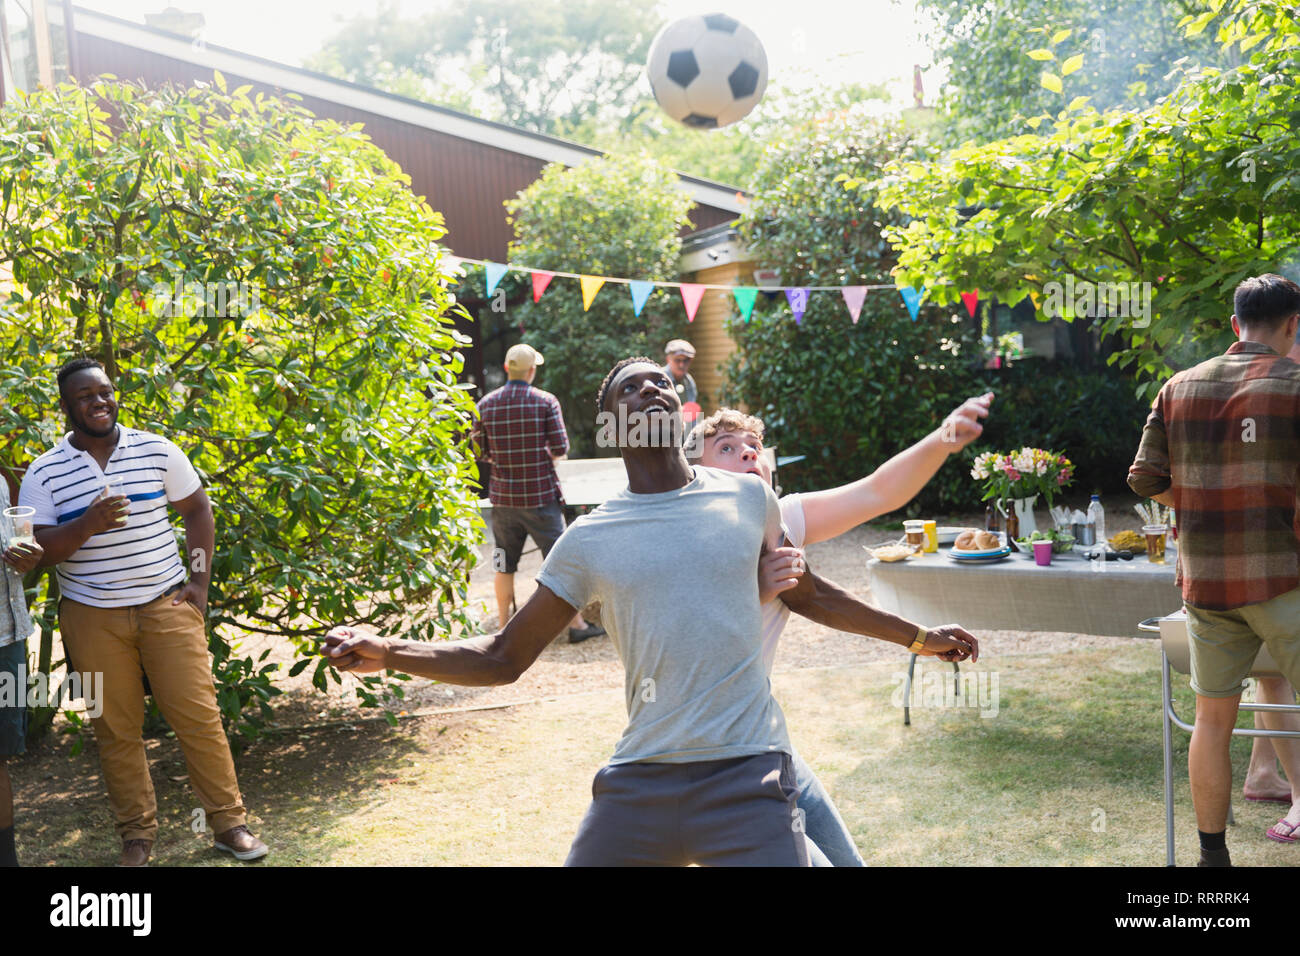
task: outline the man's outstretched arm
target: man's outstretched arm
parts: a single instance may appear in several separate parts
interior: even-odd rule
[[[925,438],[890,459],[869,475],[852,483],[821,491],[800,494],[805,518],[805,533],[802,545],[808,545],[831,539],[866,521],[902,507],[919,492],[951,455],[960,451],[982,434],[983,426],[979,419],[988,416],[993,394],[988,393],[966,401],[949,415],[941,426]]]
[[[867,604],[834,583],[805,569],[792,588],[782,591],[779,596],[794,613],[836,630],[860,634],[908,647],[917,639],[920,625]],[[978,660],[979,646],[976,638],[956,624],[926,629],[926,642],[919,654],[937,657],[947,661]],[[781,554],[794,549],[780,549]]]
[[[345,627],[334,628],[324,640],[324,653],[332,665],[343,671],[370,673],[390,669],[447,683],[475,686],[508,684],[518,679],[572,619],[577,610],[540,583],[533,595],[503,629],[495,633],[452,642],[423,642],[384,638]]]

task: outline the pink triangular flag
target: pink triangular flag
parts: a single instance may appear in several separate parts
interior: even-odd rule
[[[538,270],[533,270],[532,275],[533,301],[538,302],[554,276],[554,273]]]
[[[693,322],[697,310],[705,290],[704,284],[681,283],[680,291],[689,322]]]
[[[979,294],[979,290],[977,289],[973,292],[961,293],[961,298],[970,316],[974,318],[978,304]]]
[[[847,286],[842,288],[842,295],[847,306],[854,324],[858,321],[867,290],[865,286]]]

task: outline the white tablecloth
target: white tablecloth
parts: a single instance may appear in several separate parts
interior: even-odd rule
[[[1137,631],[1139,621],[1168,614],[1182,608],[1181,592],[1174,585],[1176,551],[1169,551],[1166,565],[1152,565],[1145,555],[1137,555],[1130,561],[1109,561],[1104,572],[1095,572],[1081,553],[1054,554],[1051,566],[1037,567],[1032,556],[1016,553],[997,563],[958,565],[942,547],[939,552],[889,564],[869,558],[868,573],[874,603],[888,611],[929,626],[955,622],[969,629],[995,629],[1068,632],[1108,636],[1154,636]]]

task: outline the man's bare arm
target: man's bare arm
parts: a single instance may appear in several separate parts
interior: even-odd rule
[[[99,497],[94,500],[80,516],[61,525],[39,525],[34,527],[34,537],[44,550],[39,566],[45,567],[57,565],[73,555],[94,535],[123,526],[126,522],[130,504],[129,499],[123,496],[109,498]]]
[[[797,614],[833,629],[875,638],[908,647],[916,640],[920,625],[867,604],[835,584],[807,570],[800,577],[795,587],[780,594],[780,598]],[[926,628],[927,638],[923,653],[949,660],[978,659],[978,639],[954,624],[936,628]]]
[[[918,493],[952,454],[957,453],[981,435],[983,426],[979,419],[988,415],[992,392],[964,402],[930,435],[896,455],[869,475],[852,483],[820,491],[802,493],[800,497],[805,519],[804,546],[831,539],[866,521],[902,507]]]
[[[389,669],[453,684],[482,686],[512,683],[532,665],[544,650],[572,619],[577,610],[540,583],[532,597],[500,632],[452,642],[423,642],[388,639],[346,628],[335,628],[325,639],[325,654],[339,670],[368,673]]]

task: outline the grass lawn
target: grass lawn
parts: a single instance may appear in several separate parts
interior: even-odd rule
[[[875,664],[778,672],[773,681],[797,747],[823,778],[870,865],[1164,865],[1158,655],[1155,641],[1134,641],[1131,647],[988,657],[963,673],[986,672],[986,690],[997,676],[997,716],[981,717],[978,709],[932,706],[912,709],[912,727],[904,727],[897,706],[906,657]],[[621,691],[601,691],[496,710],[407,720],[396,731],[380,720],[278,734],[253,744],[237,760],[254,830],[273,848],[265,865],[553,865],[561,863],[590,796],[590,779],[611,751],[625,719]],[[26,865],[110,864],[118,852],[93,746],[71,759],[67,739],[55,738],[11,765],[18,805],[20,858]],[[189,831],[193,800],[177,744],[166,738],[149,743],[162,827],[155,865],[238,865]],[[1268,842],[1262,832],[1285,808],[1245,803],[1238,795],[1228,842],[1238,865],[1294,865],[1300,849]],[[1176,733],[1178,862],[1194,864],[1196,840],[1186,776],[1186,734]],[[1236,741],[1233,752],[1238,791],[1248,758],[1249,741]],[[952,669],[923,661],[921,688],[935,690],[934,677]],[[1178,692],[1182,714],[1190,713],[1190,690]]]

